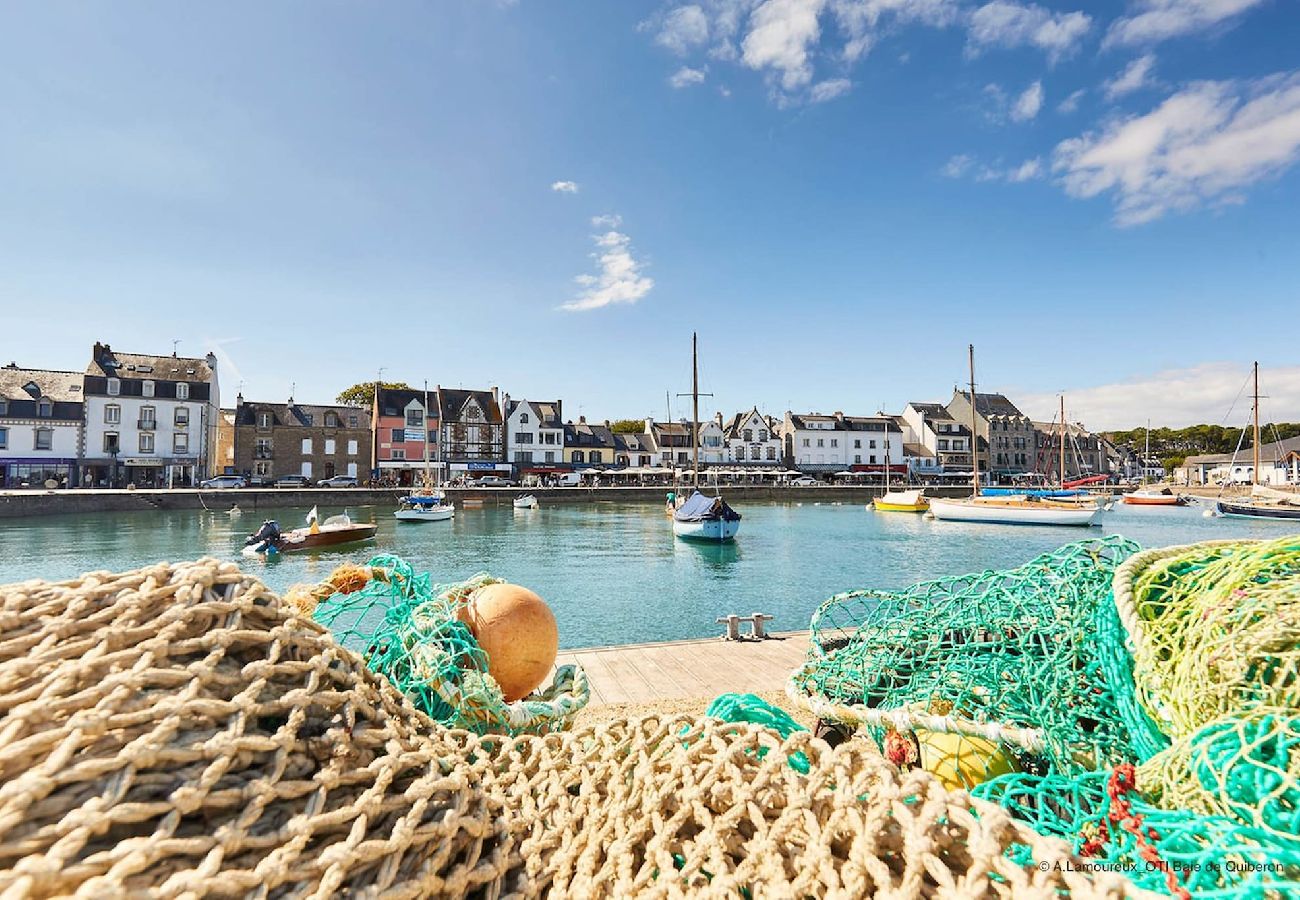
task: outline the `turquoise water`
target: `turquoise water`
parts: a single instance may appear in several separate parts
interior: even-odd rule
[[[816,605],[835,592],[862,587],[897,588],[921,579],[1014,565],[1087,534],[1120,533],[1148,547],[1227,537],[1266,537],[1287,534],[1286,524],[1203,517],[1204,505],[1167,509],[1115,506],[1098,529],[971,525],[928,521],[917,515],[873,513],[856,504],[745,503],[740,536],[732,546],[697,545],[675,539],[660,506],[605,502],[584,505],[561,505],[530,511],[503,508],[459,509],[453,522],[398,525],[387,508],[350,508],[354,520],[380,523],[375,541],[319,554],[290,554],[268,563],[239,556],[244,536],[272,512],[246,513],[239,518],[203,511],[120,513],[0,521],[0,584],[35,577],[65,579],[90,570],[122,570],[154,562],[209,555],[238,561],[277,591],[295,582],[322,580],[340,561],[363,561],[377,552],[395,552],[440,581],[459,580],[481,570],[528,586],[546,598],[556,612],[565,648],[719,635],[718,615],[759,611],[774,614],[777,630],[803,629]],[[287,528],[302,521],[306,509],[281,509],[273,515]]]

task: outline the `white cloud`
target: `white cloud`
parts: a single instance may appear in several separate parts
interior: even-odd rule
[[[621,217],[614,215],[603,215],[592,218],[593,226],[608,228],[605,232],[592,236],[598,250],[591,255],[598,263],[598,273],[575,276],[575,281],[582,289],[574,299],[562,305],[561,309],[568,311],[585,311],[617,304],[634,304],[648,294],[654,285],[654,280],[642,274],[644,263],[633,256],[629,236],[617,230],[621,225]]]
[[[1148,53],[1134,60],[1121,72],[1105,82],[1104,89],[1106,98],[1112,100],[1116,98],[1152,85],[1154,81],[1152,74],[1156,60],[1155,54]]]
[[[1116,430],[1141,426],[1150,416],[1153,426],[1183,427],[1203,423],[1220,423],[1240,427],[1248,417],[1250,399],[1239,395],[1248,373],[1241,363],[1211,362],[1187,368],[1162,371],[1124,381],[1066,391],[1067,416],[1072,421],[1082,422],[1094,430]],[[1294,421],[1300,418],[1300,366],[1267,369],[1267,401],[1261,404],[1261,413],[1268,421]],[[1016,395],[1016,404],[1031,417],[1050,421],[1059,401],[1057,394],[1032,393]],[[1231,420],[1225,421],[1229,408],[1233,408]]]
[[[1042,177],[1044,173],[1044,167],[1041,159],[1036,157],[1025,161],[1018,166],[1005,171],[1005,180],[1014,183],[1019,183],[1031,180],[1035,180]]]
[[[1042,178],[1046,172],[1042,159],[1035,157],[1013,166],[1003,166],[1000,160],[994,165],[979,163],[973,156],[966,154],[952,156],[941,169],[940,174],[950,178],[962,178],[969,174],[976,182],[998,182],[1021,183]]]
[[[684,55],[694,48],[707,43],[709,36],[709,18],[700,6],[692,4],[673,8],[661,21],[655,42],[679,55]]]
[[[1169,212],[1188,210],[1208,202],[1240,203],[1242,189],[1259,180],[1286,170],[1300,155],[1300,75],[1299,71],[1251,81],[1211,81],[1195,83],[1171,96],[1148,114],[1115,120],[1101,130],[1061,142],[1054,151],[1053,169],[1067,195],[1083,198],[1112,194],[1117,225],[1128,226],[1151,221]]]
[[[1044,92],[1041,81],[1035,81],[1018,96],[1010,111],[1010,116],[1013,121],[1022,122],[1035,118],[1041,109],[1044,101]]]
[[[847,93],[853,85],[847,78],[837,78],[823,81],[813,85],[809,93],[809,102],[814,104],[828,101]]]
[[[550,187],[552,191],[564,193],[577,193],[579,189],[579,185],[573,181],[557,181],[552,183]]]
[[[874,45],[886,19],[896,25],[915,23],[936,27],[945,27],[954,23],[960,18],[960,6],[957,0],[831,0],[830,7],[840,30],[847,39],[840,54],[846,62],[854,62],[864,56]]]
[[[1057,107],[1058,112],[1064,114],[1072,113],[1076,111],[1082,98],[1086,95],[1086,89],[1078,89],[1065,98]]]
[[[672,75],[668,80],[670,85],[674,88],[679,89],[702,83],[705,79],[706,75],[706,69],[695,69],[687,66],[683,66]]]
[[[782,89],[787,92],[803,88],[811,82],[813,74],[809,50],[816,45],[820,37],[819,15],[827,0],[765,0],[750,16],[750,29],[742,42],[743,62],[750,68],[757,70],[770,69],[778,79]]]
[[[951,178],[959,178],[966,174],[974,163],[974,158],[967,154],[958,154],[951,157],[939,171],[943,176]]]
[[[987,47],[1009,47],[1032,46],[1047,52],[1050,61],[1055,61],[1072,52],[1091,27],[1091,18],[1082,12],[1057,13],[1032,3],[1023,5],[1009,0],[993,0],[973,12],[968,23],[968,50],[973,53]]]
[[[1105,39],[1105,45],[1148,44],[1209,29],[1264,2],[1264,0],[1138,0],[1133,4],[1134,14],[1116,19],[1111,25]]]

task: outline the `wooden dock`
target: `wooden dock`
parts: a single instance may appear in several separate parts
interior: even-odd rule
[[[592,689],[590,705],[641,703],[664,699],[705,697],[710,699],[724,692],[782,692],[790,675],[804,660],[808,645],[809,631],[770,634],[766,640],[727,641],[716,638],[560,651],[557,664],[578,663],[586,670]]]

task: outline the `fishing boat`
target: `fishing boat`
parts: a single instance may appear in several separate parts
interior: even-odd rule
[[[345,514],[330,517],[322,524],[318,524],[318,510],[314,506],[307,516],[307,526],[283,532],[276,520],[266,520],[258,530],[246,538],[243,554],[250,556],[273,556],[277,554],[325,548],[374,538],[378,526],[370,523],[355,523]]]
[[[1186,498],[1175,494],[1168,486],[1154,487],[1148,487],[1146,474],[1147,470],[1147,462],[1150,457],[1150,420],[1148,420],[1145,435],[1145,446],[1142,469],[1142,476],[1139,488],[1124,495],[1123,502],[1128,505],[1157,506],[1183,506],[1188,502]]]
[[[671,514],[673,534],[681,539],[720,542],[733,540],[740,528],[741,514],[729,506],[720,496],[708,497],[700,492],[699,451],[700,440],[699,411],[698,345],[697,333],[692,334],[692,364],[693,436],[693,473],[694,491],[691,497],[676,505]]]
[[[1259,419],[1259,364],[1255,361],[1253,369],[1254,388],[1253,395],[1253,462],[1250,494],[1245,497],[1225,498],[1222,493],[1216,501],[1214,513],[1221,516],[1242,518],[1293,521],[1300,521],[1300,493],[1275,489],[1259,484],[1261,433]],[[1231,464],[1235,468],[1236,450]]]
[[[972,497],[953,499],[930,498],[929,512],[936,520],[977,523],[1020,525],[1069,526],[1090,526],[1098,524],[1103,511],[1102,507],[1094,503],[1085,504],[1019,494],[983,497],[980,492],[977,444],[976,389],[974,370],[973,345],[969,345],[972,452]],[[1062,442],[1062,456],[1064,452],[1064,436]],[[1064,414],[1061,425],[1064,431]]]
[[[429,447],[427,421],[426,417],[423,433],[423,451],[424,462],[423,489],[410,495],[399,498],[398,507],[393,514],[399,522],[410,523],[445,521],[452,519],[455,514],[455,506],[447,501],[444,492],[438,487],[436,475],[432,474]],[[429,407],[429,394],[426,381],[424,387],[424,408],[427,414]]]
[[[531,494],[527,494],[514,498],[513,503],[513,507],[517,509],[537,509],[539,505],[537,498]]]

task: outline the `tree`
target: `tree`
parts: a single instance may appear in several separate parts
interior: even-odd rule
[[[375,382],[362,382],[349,387],[336,396],[335,402],[343,405],[361,408],[370,408],[373,403],[375,388]],[[403,382],[386,382],[381,384],[387,390],[412,390],[411,386]]]
[[[635,434],[639,434],[644,432],[645,423],[643,419],[621,419],[614,421],[611,425],[611,431],[615,433]]]

